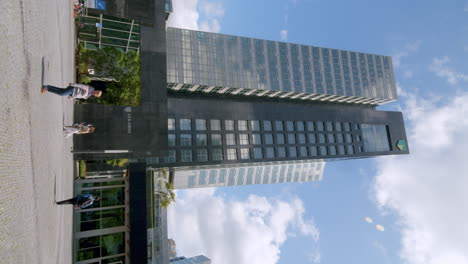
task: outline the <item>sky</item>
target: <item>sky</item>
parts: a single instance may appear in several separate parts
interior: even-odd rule
[[[327,163],[322,181],[316,182],[199,189],[178,192],[177,202],[171,205],[168,210],[169,236],[176,240],[178,254],[188,257],[203,254],[211,258],[214,264],[360,263],[407,264],[468,264],[468,88],[468,1],[404,0],[387,1],[311,0],[209,0],[173,0],[174,12],[170,17],[169,26],[250,37],[392,56],[399,97],[399,101],[380,106],[377,110],[402,111],[404,115],[410,155],[381,157],[377,158]]]

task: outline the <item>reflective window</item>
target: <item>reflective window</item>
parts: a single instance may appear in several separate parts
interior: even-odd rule
[[[297,157],[297,152],[296,147],[290,147],[288,148],[289,152],[289,157]]]
[[[169,120],[168,118],[168,130],[175,130],[175,119],[170,118]]]
[[[286,121],[286,127],[287,131],[294,131],[294,123],[291,121]]]
[[[207,144],[207,138],[206,134],[197,134],[196,137],[196,141],[198,146],[206,146]]]
[[[287,135],[288,137],[288,144],[296,144],[295,137],[295,135],[293,134],[289,134]]]
[[[284,127],[283,129],[283,122],[281,121],[275,121],[275,130],[278,131],[283,131]]]
[[[336,139],[338,143],[343,143],[344,142],[344,138],[343,134],[336,134]]]
[[[235,145],[235,134],[226,134],[226,145]]]
[[[168,152],[168,156],[164,159],[166,163],[171,163],[176,162],[176,151],[174,150],[169,150]]]
[[[318,132],[319,131],[323,131],[324,130],[324,126],[323,122],[319,121],[317,122],[316,123]]]
[[[318,152],[317,147],[313,146],[311,147],[309,147],[310,154],[313,156],[317,156],[318,154]]]
[[[325,155],[329,155],[328,154],[326,146],[320,146],[320,155],[327,156]]]
[[[340,122],[335,122],[335,127],[336,131],[342,131],[342,126]]]
[[[362,124],[361,127],[362,133],[362,137],[364,140],[364,148],[366,152],[390,151],[390,144],[386,125],[380,125]],[[358,141],[360,141],[360,136],[358,136]]]
[[[230,160],[237,160],[237,153],[236,149],[230,149],[232,148],[228,149],[227,150],[227,159]]]
[[[326,143],[325,139],[325,135],[323,134],[318,134],[319,143],[324,144],[322,143]]]
[[[285,158],[286,156],[286,151],[285,147],[277,147],[277,154],[279,158]]]
[[[274,155],[274,151],[273,147],[267,147],[266,150],[266,158],[272,158],[276,157]]]
[[[344,155],[345,153],[345,147],[343,145],[339,145],[338,148],[338,154],[340,155]]]
[[[248,135],[249,134],[240,134],[239,137],[239,141],[240,145],[247,145],[249,144]]]
[[[176,138],[175,134],[168,134],[168,146],[175,146],[175,138]]]
[[[190,134],[180,134],[180,145],[183,146],[191,146],[192,144],[191,145],[192,139],[192,135]]]
[[[355,153],[354,150],[354,146],[352,145],[348,145],[347,148],[347,153],[350,154],[354,154]]]
[[[221,125],[220,120],[210,120],[211,130],[221,130]]]
[[[309,143],[311,144],[315,144],[316,143],[316,139],[315,134],[308,134]]]
[[[181,162],[192,162],[192,151],[190,150],[181,150]]]
[[[266,131],[271,131],[272,129],[272,125],[271,121],[267,120],[266,120],[264,121],[263,122],[263,129]]]
[[[261,159],[263,158],[262,149],[260,148],[254,148],[253,151],[254,159]]]
[[[329,150],[330,155],[336,155],[336,147],[335,146],[331,146],[330,145]]]
[[[352,143],[352,135],[350,134],[345,134],[346,143]]]
[[[331,122],[326,122],[326,130],[329,131],[333,131],[333,123]]]
[[[273,135],[271,134],[266,134],[264,135],[265,143],[266,144],[273,144]]]
[[[250,122],[251,130],[254,131],[259,131],[260,129],[260,122],[257,120],[251,120]]]
[[[212,134],[211,137],[211,144],[214,145],[222,145],[221,134]]]
[[[335,143],[335,139],[334,134],[328,134],[327,136],[328,138],[328,142],[331,143]]]
[[[296,127],[297,131],[304,131],[304,122],[302,121],[296,121]]]
[[[180,119],[180,129],[183,130],[191,130],[191,120],[189,119]]]
[[[238,123],[238,130],[242,131],[246,131],[247,129],[247,121],[245,120],[239,120]]]
[[[222,150],[220,149],[213,149],[211,150],[212,156],[212,158],[214,161],[223,160]]]
[[[196,130],[206,130],[206,120],[202,119],[196,119]]]
[[[314,123],[311,121],[307,121],[307,130],[310,131],[314,131],[315,129]]]
[[[305,144],[306,142],[305,134],[298,134],[298,143],[301,144]]]
[[[215,184],[216,182],[217,174],[216,176],[217,172],[216,170],[212,170],[210,171],[209,184]]]
[[[208,161],[208,154],[206,149],[198,149],[196,150],[197,154],[197,160],[200,161]]]
[[[284,134],[277,134],[276,137],[276,144],[284,144],[285,142]]]
[[[344,124],[344,130],[346,131],[350,131],[351,130],[350,123],[346,122]]]
[[[304,157],[308,155],[307,151],[307,147],[303,146],[301,146],[300,148],[299,146],[300,156],[303,157]]]
[[[259,134],[252,134],[252,144],[258,145],[261,144],[261,135]]]
[[[249,148],[242,148],[240,149],[241,159],[250,159],[250,157]]]
[[[356,141],[359,142],[361,142],[362,138],[361,135],[357,135],[356,137]]]
[[[359,131],[359,124],[354,124],[354,129],[355,131]]]
[[[234,130],[234,121],[232,120],[225,120],[225,130]]]

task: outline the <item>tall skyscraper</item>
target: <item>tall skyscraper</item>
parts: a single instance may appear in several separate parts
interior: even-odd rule
[[[203,255],[198,255],[200,256],[190,257],[192,258],[179,257],[170,260],[170,263],[173,264],[211,264],[211,260],[210,259]]]
[[[167,74],[168,86],[171,90],[180,91],[197,92],[306,100],[377,105],[396,100],[397,96],[392,67],[391,57],[385,56],[295,44],[197,31],[175,28],[167,28]]]

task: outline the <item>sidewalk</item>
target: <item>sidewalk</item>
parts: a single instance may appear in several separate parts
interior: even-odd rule
[[[73,184],[72,157],[70,151],[73,140],[63,138],[62,125],[72,123],[73,105],[71,101],[51,94],[41,94],[42,63],[44,59],[45,82],[59,86],[64,86],[73,81],[74,35],[71,1],[65,0],[47,0],[43,1],[27,0],[0,1],[0,124],[0,192],[0,263],[71,263],[72,210],[71,206],[57,206],[53,201],[72,197]]]

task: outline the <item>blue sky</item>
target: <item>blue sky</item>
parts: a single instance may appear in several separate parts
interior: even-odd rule
[[[411,154],[403,157],[392,157],[327,163],[322,182],[250,186],[179,192],[178,202],[169,209],[169,234],[176,239],[179,254],[188,256],[204,254],[213,259],[214,263],[280,263],[351,263],[468,264],[468,191],[468,165],[466,161],[468,145],[468,88],[468,1],[368,1],[282,0],[231,1],[173,0],[175,9],[170,22],[172,26],[236,35],[387,55],[392,56],[399,93],[399,101],[378,108],[382,110],[403,111],[405,119]],[[376,230],[375,223],[385,226],[384,233]],[[372,225],[363,220],[369,216],[375,221]]]

